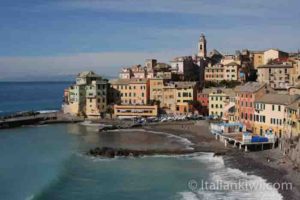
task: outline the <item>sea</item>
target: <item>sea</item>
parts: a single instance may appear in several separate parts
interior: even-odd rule
[[[240,199],[269,199],[276,200],[283,199],[279,192],[261,177],[243,172],[237,169],[226,167],[223,157],[214,157],[212,153],[197,153],[186,155],[175,155],[169,156],[165,155],[147,156],[136,158],[125,158],[119,157],[111,159],[96,157],[91,157],[86,154],[90,148],[107,146],[124,148],[141,149],[174,148],[174,147],[191,148],[193,143],[170,133],[145,131],[141,130],[117,131],[106,133],[98,133],[96,128],[79,123],[80,124],[63,124],[27,126],[11,129],[0,130],[0,199],[11,200],[29,200],[33,199],[50,200],[82,200],[121,200],[145,200],[164,199],[168,200],[221,199],[235,200]],[[16,112],[32,110],[37,111],[58,110],[61,106],[63,91],[70,83],[66,82],[32,82],[28,83],[0,83],[0,109],[4,115]],[[251,185],[258,186],[254,188],[245,187]]]

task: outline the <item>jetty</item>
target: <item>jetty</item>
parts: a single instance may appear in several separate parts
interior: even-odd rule
[[[59,123],[73,123],[80,122],[84,121],[84,119],[79,117],[72,117],[68,115],[66,115],[59,111],[55,112],[45,113],[43,113],[34,112],[19,114],[12,116],[8,116],[0,118],[0,129],[14,128],[23,126],[28,125],[48,124]]]

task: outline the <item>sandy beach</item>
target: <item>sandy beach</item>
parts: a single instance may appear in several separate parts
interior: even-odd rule
[[[145,129],[166,132],[186,138],[194,143],[194,150],[202,152],[223,152],[227,155],[223,156],[225,164],[229,167],[238,169],[249,174],[257,175],[265,179],[271,184],[280,183],[292,183],[293,187],[292,190],[278,190],[286,200],[296,200],[300,199],[300,171],[294,167],[290,160],[283,156],[282,152],[278,148],[269,150],[253,152],[245,152],[237,149],[230,146],[225,148],[224,144],[219,141],[215,140],[214,136],[210,134],[209,127],[209,123],[206,121],[198,121],[197,123],[189,121],[187,122],[169,122],[158,124],[145,126]]]

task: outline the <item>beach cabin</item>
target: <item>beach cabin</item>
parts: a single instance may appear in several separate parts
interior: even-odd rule
[[[211,123],[210,125],[210,129],[212,134],[226,134],[235,133],[239,133],[245,130],[244,125],[240,123],[227,123],[224,122],[220,123]]]
[[[270,129],[266,131],[264,135],[265,137],[266,138],[267,138],[269,142],[275,143],[276,139],[276,137],[274,133],[273,134],[272,129]]]
[[[252,134],[249,132],[243,132],[242,139],[243,143],[251,143],[252,138]]]

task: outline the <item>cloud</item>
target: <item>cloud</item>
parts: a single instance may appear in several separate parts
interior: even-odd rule
[[[175,56],[190,54],[187,50],[173,51],[175,50],[168,50],[161,52],[115,52],[93,53],[83,53],[71,55],[57,56],[19,57],[0,57],[0,79],[18,78],[17,77],[23,78],[26,76],[37,76],[69,75],[76,74],[81,71],[92,70],[102,75],[111,76],[116,76],[121,68],[122,67],[129,66],[135,64],[143,64],[146,58],[155,58],[162,62],[167,62]]]
[[[271,13],[277,14],[277,10],[280,10],[283,16],[285,12],[290,11],[293,5],[297,6],[299,3],[295,0],[288,0],[284,1],[280,0],[209,0],[169,0],[165,1],[159,0],[69,0],[60,2],[59,4],[61,8],[74,9],[88,9],[94,11],[106,11],[104,10],[119,12],[151,13],[171,13],[194,14],[216,16],[216,15],[223,16],[221,15],[232,16],[267,16]]]

